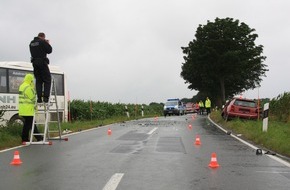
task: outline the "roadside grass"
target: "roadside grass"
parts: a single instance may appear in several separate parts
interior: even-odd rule
[[[211,113],[211,119],[226,129],[231,131],[236,134],[242,134],[242,138],[246,140],[250,141],[257,145],[259,145],[265,148],[285,156],[290,157],[290,124],[285,122],[273,121],[270,116],[269,120],[267,133],[262,131],[263,123],[262,119],[258,120],[259,121],[253,120],[249,120],[235,119],[225,122],[221,116],[220,111],[216,111]]]
[[[0,150],[2,150],[8,148],[9,148],[20,145],[21,143],[21,135],[22,127],[18,125],[12,125],[14,126],[6,127],[1,127],[0,130]]]
[[[72,132],[76,132],[93,128],[111,124],[116,123],[124,122],[126,121],[144,118],[154,117],[156,115],[147,115],[146,117],[142,117],[140,116],[134,117],[134,116],[129,118],[124,116],[114,117],[102,120],[77,121],[73,122],[61,123],[61,127],[62,131],[66,129],[72,131]],[[21,145],[22,144],[21,139],[22,126],[18,125],[11,125],[13,126],[4,127],[0,127],[0,150],[10,148]],[[50,130],[53,130],[57,129],[57,124],[54,124],[50,125]],[[38,126],[40,132],[44,131],[42,126]],[[59,134],[57,133],[53,134],[52,132],[51,137],[57,136]]]

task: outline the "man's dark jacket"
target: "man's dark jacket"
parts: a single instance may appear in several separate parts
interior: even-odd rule
[[[29,46],[30,48],[31,58],[31,62],[34,62],[35,59],[42,59],[49,64],[49,61],[47,57],[47,54],[50,54],[52,52],[52,48],[50,44],[44,40],[40,39],[39,37],[35,37],[31,42]]]

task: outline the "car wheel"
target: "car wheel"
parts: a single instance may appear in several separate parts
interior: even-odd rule
[[[225,120],[226,122],[229,121],[229,117],[228,114],[225,114]]]
[[[226,120],[226,114],[225,113],[221,113],[223,114],[221,115],[224,120]]]

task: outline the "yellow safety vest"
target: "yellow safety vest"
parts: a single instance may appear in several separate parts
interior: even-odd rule
[[[211,106],[211,102],[208,98],[205,102],[205,106],[206,108],[210,108]]]
[[[36,99],[35,91],[32,87],[31,85],[26,82],[24,82],[20,85],[19,90],[19,115],[22,116],[33,116],[35,111],[35,97]]]
[[[205,107],[204,106],[203,102],[199,102],[199,106],[201,107]]]

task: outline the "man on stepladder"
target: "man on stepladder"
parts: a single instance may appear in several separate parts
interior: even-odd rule
[[[41,32],[40,34],[31,41],[29,46],[31,55],[31,61],[33,65],[34,71],[34,75],[36,79],[36,87],[37,99],[37,103],[41,103],[43,102],[47,103],[49,99],[51,84],[51,74],[48,66],[49,62],[49,60],[46,55],[52,53],[52,48],[48,40],[45,39],[45,34]],[[42,93],[43,90],[43,95]]]

